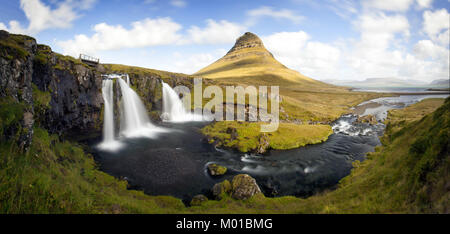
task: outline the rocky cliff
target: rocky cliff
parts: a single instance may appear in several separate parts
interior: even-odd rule
[[[46,128],[49,132],[61,135],[73,130],[80,131],[100,131],[102,126],[103,100],[101,92],[102,84],[101,74],[119,72],[129,74],[132,86],[142,98],[153,119],[159,118],[161,107],[161,78],[171,85],[182,84],[191,86],[191,77],[186,75],[141,68],[119,65],[104,65],[100,64],[94,67],[84,64],[80,60],[53,52],[49,46],[37,44],[34,38],[22,35],[16,35],[0,30],[0,104],[2,108],[0,121],[2,137],[6,140],[13,138],[22,144],[22,148],[26,149],[30,143],[33,133],[33,124]]]

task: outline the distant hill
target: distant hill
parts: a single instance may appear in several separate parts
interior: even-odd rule
[[[442,86],[449,87],[449,80],[445,79],[441,79],[435,80],[429,83],[424,81],[409,79],[404,80],[398,78],[388,77],[386,78],[369,78],[361,81],[357,80],[323,80],[323,82],[340,86],[344,86],[358,88],[410,88],[419,87],[423,88],[434,87],[444,87]]]
[[[355,80],[331,80],[323,81],[332,84],[341,86],[345,86],[359,88],[370,88],[393,87],[427,87],[428,83],[422,81],[414,80],[408,79],[410,80],[404,80],[396,78],[369,78],[361,81]]]
[[[438,80],[434,80],[429,84],[432,86],[443,86],[448,88],[450,85],[450,79],[436,79]]]

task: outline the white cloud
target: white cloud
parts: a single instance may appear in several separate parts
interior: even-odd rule
[[[417,0],[417,4],[419,8],[419,9],[430,8],[432,4],[433,0]]]
[[[227,52],[223,49],[219,49],[210,53],[197,53],[193,54],[173,53],[173,63],[169,69],[172,71],[180,72],[188,74],[191,74],[212,63],[221,57]]]
[[[182,40],[178,43],[183,44],[187,44],[191,43],[200,44],[215,44],[232,43],[245,31],[245,27],[235,23],[229,22],[225,20],[217,21],[210,19],[207,20],[207,25],[204,29],[197,26],[191,26],[188,30],[188,34],[185,39]]]
[[[364,1],[363,5],[368,8],[372,8],[382,10],[403,12],[408,10],[411,5],[414,1],[415,0],[370,0],[365,2]]]
[[[424,23],[423,24],[423,30],[432,40],[448,46],[449,40],[450,14],[448,13],[446,9],[442,9],[434,11],[425,11],[423,14]]]
[[[172,0],[170,3],[171,5],[177,7],[181,8],[186,6],[188,4],[183,0]]]
[[[276,59],[285,65],[291,68],[299,71],[308,76],[323,79],[331,79],[336,78],[339,69],[340,57],[341,52],[338,48],[332,45],[314,41],[310,41],[311,37],[303,31],[296,32],[279,32],[262,38],[267,49],[272,52]]]
[[[388,16],[383,13],[376,13],[372,14],[370,13],[361,15],[354,24],[358,30],[361,34],[361,40],[359,44],[364,50],[376,50],[378,51],[383,50],[389,47],[391,42],[395,39],[396,34],[400,33],[407,38],[410,34],[409,29],[410,26],[407,18],[402,15],[398,15]]]
[[[105,23],[101,23],[94,26],[95,33],[90,37],[83,34],[78,35],[72,40],[56,42],[63,50],[65,54],[76,56],[80,53],[85,53],[94,54],[98,51],[107,50],[112,50],[126,48],[135,48],[149,46],[173,44],[177,42],[180,38],[178,32],[182,26],[174,22],[169,18],[162,18],[152,19],[148,18],[140,21],[133,22],[130,29],[126,29],[121,25],[109,25]]]
[[[249,19],[247,23],[248,25],[252,25],[256,23],[257,20],[262,17],[270,17],[276,19],[284,19],[292,21],[292,22],[297,24],[301,22],[304,18],[303,16],[295,14],[294,12],[288,9],[286,9],[274,10],[273,8],[266,6],[261,6],[261,7],[251,10],[247,11],[247,15],[249,16]]]
[[[35,34],[47,29],[54,28],[68,28],[72,26],[72,22],[79,17],[79,11],[88,9],[92,7],[97,0],[86,0],[78,1],[68,0],[58,3],[56,9],[52,9],[39,0],[20,0],[20,6],[24,12],[30,24],[26,27],[24,27],[18,22],[13,20],[9,22],[9,28],[2,23],[1,23],[5,29],[14,33],[31,34]]]
[[[448,57],[449,53],[447,49],[441,46],[434,44],[432,41],[428,40],[421,40],[415,44],[413,50],[417,57],[421,59],[428,59],[428,58],[445,60],[446,57]]]

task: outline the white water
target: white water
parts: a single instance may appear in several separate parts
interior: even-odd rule
[[[126,74],[127,85],[130,86],[130,81],[129,76],[130,75]]]
[[[151,124],[149,119],[144,105],[134,90],[130,88],[126,82],[121,78],[117,78],[121,89],[122,97],[121,110],[121,114],[120,135],[127,137],[143,137],[141,136],[152,137],[157,132],[162,129],[156,127],[152,124]]]
[[[102,94],[104,101],[104,117],[103,136],[103,140],[99,147],[104,150],[115,150],[121,147],[121,144],[115,140],[114,136],[114,132],[113,101],[113,80],[109,79],[107,80],[103,80],[102,87]]]
[[[202,116],[193,114],[189,111],[187,109],[183,104],[177,93],[166,83],[162,82],[163,102],[163,113],[160,117],[165,121],[176,122],[199,121],[203,120]]]

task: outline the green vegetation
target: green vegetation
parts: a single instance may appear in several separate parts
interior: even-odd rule
[[[51,95],[50,92],[44,92],[40,90],[39,89],[35,84],[32,84],[33,92],[33,96],[34,104],[37,105],[41,105],[50,108],[50,106],[49,104],[51,99]]]
[[[0,139],[3,141],[5,137],[5,130],[12,128],[18,129],[21,127],[20,122],[21,121],[23,117],[23,113],[26,107],[26,105],[15,101],[12,97],[6,97],[1,99],[0,100]],[[18,130],[17,133],[19,132]]]
[[[50,135],[43,128],[35,127],[32,144],[28,152],[21,152],[14,139],[0,141],[0,209],[0,213],[385,213],[448,212],[450,198],[445,184],[450,180],[449,142],[450,118],[450,98],[444,104],[432,114],[427,114],[440,104],[436,101],[427,100],[405,109],[404,115],[396,115],[398,111],[391,111],[387,124],[391,126],[382,141],[384,145],[376,148],[376,152],[370,153],[364,162],[355,162],[353,172],[341,181],[338,189],[304,199],[289,196],[276,198],[267,198],[260,194],[244,201],[235,200],[226,192],[227,188],[222,189],[221,200],[209,200],[187,209],[179,199],[166,196],[148,196],[139,191],[128,190],[126,181],[119,180],[98,170],[92,157],[84,153],[82,146],[66,141],[62,141],[55,135]],[[5,98],[0,103],[1,110],[0,121],[2,128],[21,121],[24,105]],[[422,108],[416,108],[426,102],[433,103],[434,108],[427,108],[424,113]],[[403,116],[415,116],[415,118],[402,120]],[[224,187],[230,187],[229,182],[223,182]],[[396,124],[404,126],[397,129]]]
[[[450,128],[450,98],[447,98],[444,105],[440,107],[433,113],[428,114],[440,104],[436,101],[426,100],[403,110],[409,116],[417,116],[412,120],[404,120],[403,127],[397,130],[392,129],[386,132],[382,146],[376,148],[376,152],[368,154],[367,159],[363,162],[356,161],[350,175],[341,180],[338,189],[304,199],[292,197],[266,198],[260,194],[246,201],[235,201],[224,193],[222,201],[207,201],[200,206],[190,208],[190,212],[223,213],[448,213],[450,208],[450,197],[447,186],[450,176],[449,138]],[[403,121],[397,121],[402,118],[390,113],[388,124],[394,125]],[[424,102],[433,105],[424,113],[420,107]]]
[[[26,44],[30,42],[30,41],[34,41],[34,39],[28,36],[15,34],[8,34],[8,35],[1,39],[0,42],[0,56],[8,60],[11,60],[15,58],[20,59],[24,59],[24,58],[29,56],[29,52],[24,48]]]
[[[227,172],[227,168],[223,166],[213,163],[208,165],[208,169],[211,175],[222,175],[226,173]]]
[[[292,123],[280,123],[277,131],[264,134],[260,132],[261,124],[265,124],[267,123],[253,122],[223,121],[219,121],[205,127],[200,131],[211,139],[211,143],[215,142],[219,146],[233,148],[237,149],[242,152],[248,152],[257,149],[261,144],[260,139],[264,136],[266,137],[270,148],[275,149],[288,149],[297,148],[309,144],[313,144],[325,141],[332,132],[330,125],[300,125]]]
[[[191,77],[187,75],[179,73],[175,73],[164,71],[153,69],[138,67],[134,66],[130,66],[118,64],[103,64],[103,65],[108,71],[118,73],[126,73],[130,75],[130,77],[134,75],[138,76],[157,76],[165,81],[172,78],[179,77]]]
[[[24,154],[19,151],[16,144],[10,141],[0,143],[0,195],[0,213],[167,213],[180,212],[184,207],[183,203],[177,199],[165,196],[148,196],[139,191],[127,190],[127,182],[118,180],[111,176],[98,170],[92,157],[85,154],[80,146],[66,141],[60,141],[56,135],[50,135],[43,129],[35,127],[32,146],[28,152]]]

